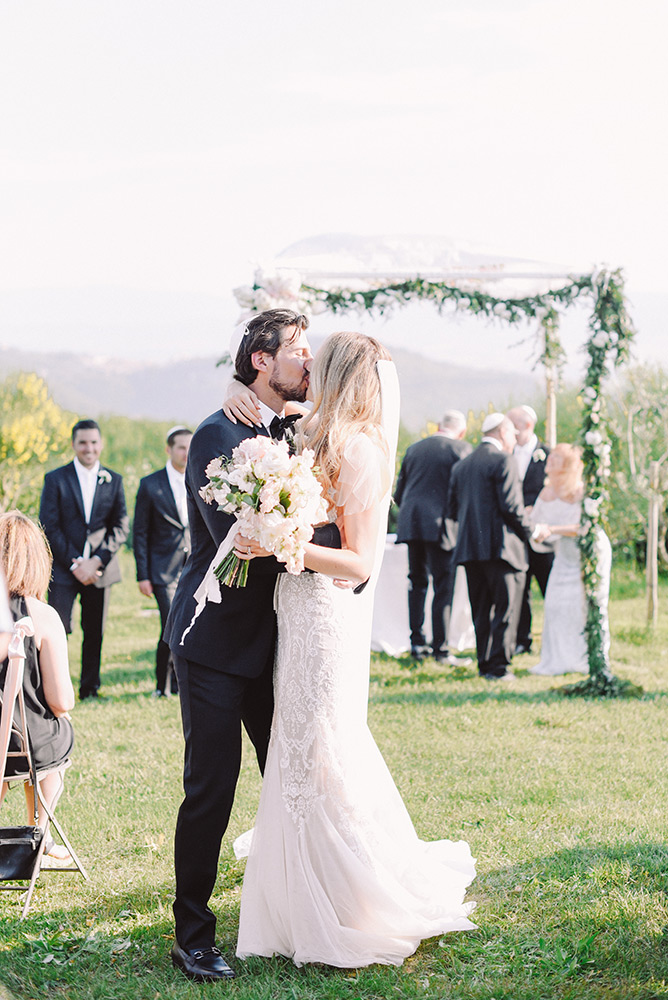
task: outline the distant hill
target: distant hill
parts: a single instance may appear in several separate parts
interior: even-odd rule
[[[208,414],[219,407],[230,370],[216,367],[217,356],[176,361],[160,364],[66,353],[31,352],[0,347],[0,371],[5,375],[15,371],[34,371],[44,378],[59,405],[79,415],[96,417],[112,413],[131,417],[183,422],[194,427]],[[431,360],[410,351],[393,348],[402,391],[402,421],[409,431],[417,432],[430,420],[437,420],[446,409],[486,409],[490,402],[502,410],[512,403],[532,401],[540,397],[541,387],[538,379],[527,373],[475,369]],[[317,339],[311,338],[316,348]]]

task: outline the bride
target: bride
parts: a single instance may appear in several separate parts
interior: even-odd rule
[[[280,576],[277,588],[278,638],[275,672],[275,710],[261,797],[244,877],[237,956],[284,954],[298,965],[317,962],[344,968],[401,963],[427,937],[474,927],[468,918],[474,904],[464,902],[465,889],[475,876],[474,860],[465,841],[421,842],[367,725],[369,657],[373,594],[383,552],[398,425],[398,388],[394,365],[376,340],[358,333],[333,334],[318,352],[311,374],[314,411],[298,424],[297,448],[312,447],[331,514],[340,526],[345,548],[327,550],[308,544],[305,563],[313,572]],[[251,540],[239,539],[237,555],[264,555]],[[335,587],[334,579],[368,583],[361,593]]]

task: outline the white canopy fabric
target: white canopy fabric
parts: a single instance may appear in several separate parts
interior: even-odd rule
[[[328,234],[308,238],[293,244],[280,253],[273,263],[273,267],[294,270],[300,274],[304,283],[324,288],[366,286],[398,282],[418,277],[434,281],[451,281],[461,287],[477,288],[499,298],[518,298],[540,294],[563,286],[572,278],[590,274],[596,270],[594,266],[566,265],[500,255],[481,248],[455,242],[445,237],[433,236],[359,236],[347,234]]]

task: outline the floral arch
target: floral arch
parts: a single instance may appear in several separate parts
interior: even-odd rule
[[[604,267],[572,268],[469,250],[439,238],[325,236],[296,243],[281,254],[270,269],[256,269],[253,284],[236,288],[234,294],[243,311],[242,319],[269,308],[286,307],[308,314],[362,312],[382,315],[415,301],[431,301],[440,314],[452,311],[472,313],[512,327],[523,321],[535,321],[541,362],[545,370],[548,393],[547,437],[551,444],[556,440],[555,390],[565,355],[559,336],[560,319],[565,310],[584,299],[591,305],[585,347],[588,363],[582,387],[582,422],[578,441],[583,453],[585,484],[580,543],[587,608],[585,632],[588,647],[589,678],[569,689],[576,693],[614,696],[630,687],[611,673],[603,640],[603,622],[596,595],[599,582],[596,560],[596,536],[608,497],[610,466],[610,430],[601,392],[606,377],[628,357],[634,329],[626,308],[622,272]]]

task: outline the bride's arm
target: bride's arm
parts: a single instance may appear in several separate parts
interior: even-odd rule
[[[343,549],[328,548],[309,542],[304,547],[304,563],[306,568],[340,580],[349,580],[355,585],[367,581],[373,569],[379,522],[379,505],[375,504],[364,512],[343,516],[344,534],[347,547]],[[257,541],[240,535],[236,537],[235,554],[242,560],[266,556],[270,553],[261,548]]]
[[[258,397],[251,388],[233,378],[228,385],[226,395],[221,408],[232,424],[238,421],[248,426],[261,426],[262,422],[258,402]],[[305,417],[310,411],[298,403],[290,401],[285,404],[285,415],[298,414]]]
[[[262,425],[257,395],[247,385],[233,378],[227,386],[225,398],[221,408],[231,422],[236,424],[238,420],[247,426],[258,426]]]
[[[346,549],[327,549],[309,542],[305,548],[305,567],[331,577],[349,580],[357,584],[367,580],[373,570],[379,523],[379,504],[359,513],[344,516],[343,520]]]

